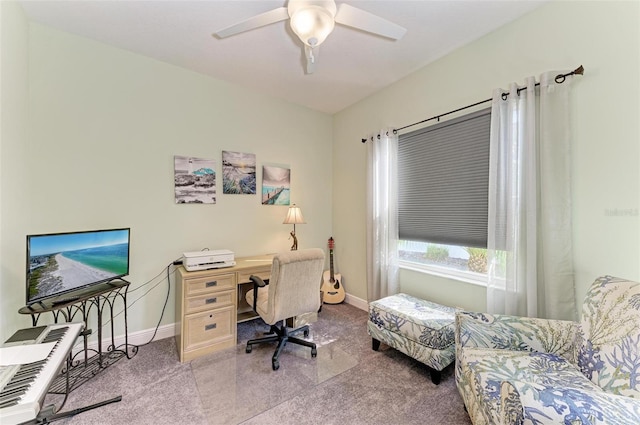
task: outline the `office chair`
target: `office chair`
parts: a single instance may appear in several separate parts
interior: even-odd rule
[[[270,279],[264,281],[260,278],[252,275],[249,279],[254,283],[254,288],[246,293],[245,299],[270,327],[269,336],[248,341],[245,352],[250,353],[253,345],[265,342],[279,342],[276,350],[272,357],[272,367],[275,372],[279,367],[279,356],[287,342],[310,347],[312,357],[317,357],[317,349],[314,343],[291,336],[290,331],[286,326],[286,319],[310,312],[317,312],[320,306],[320,290],[325,258],[323,250],[315,248],[276,254],[273,259]],[[297,334],[301,330],[306,338],[310,332],[307,325],[294,330]],[[276,326],[278,322],[282,322],[281,326]]]

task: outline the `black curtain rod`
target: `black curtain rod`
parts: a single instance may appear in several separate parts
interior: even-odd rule
[[[428,122],[432,120],[438,120],[442,117],[470,108],[492,101],[494,99],[490,98],[444,113],[412,124],[404,126],[394,130],[394,134],[404,129]],[[566,74],[558,74],[555,78],[555,83],[562,84],[565,80],[567,76],[576,75],[584,75],[584,69],[582,65],[581,65],[573,71]],[[505,101],[509,94],[510,93],[506,92],[502,94],[503,101],[504,99]],[[523,90],[527,90],[527,87],[523,87],[516,90],[518,94]],[[366,143],[368,139],[363,138],[361,143]],[[536,87],[540,85],[539,81],[538,83],[534,83]]]

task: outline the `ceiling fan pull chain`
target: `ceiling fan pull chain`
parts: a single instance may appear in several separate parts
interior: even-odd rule
[[[307,46],[306,45],[304,49],[307,53],[307,60],[312,63],[316,63],[316,58],[313,54],[313,50],[311,47]]]

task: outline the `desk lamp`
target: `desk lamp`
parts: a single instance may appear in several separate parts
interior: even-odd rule
[[[288,212],[283,224],[293,224],[293,231],[289,233],[293,239],[293,244],[291,248],[292,251],[297,249],[298,246],[297,239],[295,232],[295,224],[305,224],[305,222],[301,212],[301,209],[294,204],[292,204],[289,208]]]

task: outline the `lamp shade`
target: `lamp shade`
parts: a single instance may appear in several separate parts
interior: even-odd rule
[[[289,207],[288,212],[283,224],[305,224],[304,218],[301,212],[301,209],[294,204]]]
[[[294,12],[290,19],[290,25],[293,31],[300,39],[303,43],[311,47],[319,46],[332,31],[335,25],[333,16],[324,8],[313,5],[309,5],[298,9]]]

